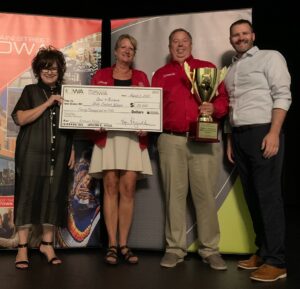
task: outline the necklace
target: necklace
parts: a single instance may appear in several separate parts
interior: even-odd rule
[[[49,107],[50,114],[49,115],[50,119],[50,123],[51,129],[50,128],[51,134],[51,145],[53,142],[53,118],[55,114],[53,105],[52,107]],[[46,91],[43,89],[42,88],[45,97],[47,101],[50,98],[47,95]]]
[[[53,112],[52,114],[53,110],[53,107],[49,107],[50,111],[50,119],[53,118],[53,114],[52,116]],[[43,89],[42,88],[45,97],[47,101],[49,98],[47,95],[46,91]]]
[[[54,169],[56,159],[55,150],[55,142],[56,138],[54,130],[55,130],[56,123],[55,118],[55,109],[52,105],[52,107],[49,107],[50,129],[50,142],[51,146],[50,153],[50,183],[54,182],[53,181]],[[47,101],[49,98],[45,90],[43,89],[42,88],[45,97]]]
[[[119,79],[127,79],[131,78],[132,74],[132,70],[129,68],[127,70],[123,70],[119,68],[115,67],[113,73],[113,77]]]

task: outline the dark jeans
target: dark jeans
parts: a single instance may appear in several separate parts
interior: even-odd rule
[[[255,243],[258,248],[257,254],[262,257],[265,263],[278,267],[285,267],[284,237],[285,235],[285,219],[282,196],[282,185],[281,183],[284,147],[283,134],[280,135],[280,144],[278,154],[266,160],[262,155],[261,145],[263,139],[269,131],[270,123],[258,126],[246,126],[245,129],[233,129],[232,136],[233,151],[237,167],[240,175],[245,197],[249,210],[251,216],[256,237]]]

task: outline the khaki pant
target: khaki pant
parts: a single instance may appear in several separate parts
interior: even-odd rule
[[[203,143],[187,141],[187,137],[173,135],[162,133],[158,140],[158,148],[160,160],[160,167],[165,195],[166,207],[166,224],[165,228],[166,242],[166,252],[174,253],[181,257],[186,256],[186,203],[189,186],[196,213],[197,226],[199,245],[199,254],[204,258],[218,252],[218,246],[220,238],[220,234],[216,206],[214,196],[215,188],[219,173],[221,161],[221,148],[219,143]]]

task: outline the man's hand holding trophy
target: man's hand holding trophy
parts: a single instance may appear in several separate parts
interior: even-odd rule
[[[196,127],[196,132],[194,136],[192,136],[193,140],[197,141],[208,142],[219,142],[218,137],[218,122],[213,120],[212,116],[213,112],[213,106],[211,102],[214,97],[218,94],[218,87],[225,77],[227,71],[226,67],[222,68],[221,70],[213,67],[206,67],[191,69],[188,63],[184,62],[184,68],[185,72],[192,85],[191,90],[197,101],[200,105],[200,111]]]

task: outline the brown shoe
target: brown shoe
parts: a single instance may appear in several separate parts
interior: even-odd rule
[[[280,268],[266,264],[261,265],[258,269],[254,271],[250,274],[250,278],[257,281],[266,282],[270,282],[275,281],[279,279],[286,278],[287,274],[286,273],[286,268]]]
[[[249,259],[245,260],[238,261],[238,263],[237,267],[240,268],[248,270],[256,269],[262,265],[263,263],[263,261],[261,257],[256,255],[252,255]]]

